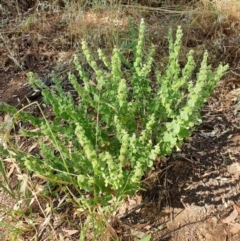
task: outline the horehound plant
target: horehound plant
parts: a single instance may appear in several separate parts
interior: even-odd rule
[[[132,194],[140,188],[141,177],[150,170],[156,157],[170,154],[174,147],[180,147],[184,139],[189,136],[193,127],[200,122],[200,111],[206,101],[213,91],[217,83],[229,66],[220,64],[215,71],[211,71],[211,66],[207,65],[207,52],[205,53],[198,73],[194,76],[195,64],[193,57],[193,50],[188,53],[186,66],[181,69],[178,59],[181,46],[182,30],[178,27],[175,42],[169,30],[169,59],[166,71],[162,74],[156,69],[152,68],[154,52],[154,46],[151,47],[149,52],[145,57],[144,50],[144,35],[145,25],[143,19],[140,24],[138,41],[135,47],[132,67],[126,70],[122,65],[123,57],[118,47],[114,47],[110,62],[102,50],[98,50],[98,55],[105,68],[101,68],[94,59],[85,41],[82,41],[82,51],[88,63],[95,74],[95,79],[90,79],[84,70],[77,56],[74,57],[74,64],[81,78],[81,84],[73,74],[69,73],[69,80],[78,94],[78,98],[74,100],[71,94],[64,92],[58,79],[53,76],[55,88],[51,89],[42,85],[36,78],[33,73],[29,73],[29,79],[35,89],[41,87],[45,103],[53,108],[54,120],[37,118],[25,112],[16,110],[12,107],[1,105],[1,109],[18,116],[23,121],[27,121],[38,128],[33,131],[22,129],[23,134],[39,142],[39,155],[34,155],[15,149],[15,158],[40,177],[62,185],[72,185],[80,192],[79,199],[85,207],[96,207],[96,205],[109,206],[112,200],[119,200],[127,195]],[[7,155],[12,146],[8,144],[8,148],[2,148]],[[153,72],[155,73],[156,79],[149,79]]]

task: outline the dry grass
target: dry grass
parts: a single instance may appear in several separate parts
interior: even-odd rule
[[[212,0],[214,1],[206,0],[201,0],[201,2],[203,5],[203,9],[206,11],[211,11],[212,13],[217,15],[217,18],[219,22],[232,22],[239,21],[240,19],[240,3],[239,1],[231,0]]]

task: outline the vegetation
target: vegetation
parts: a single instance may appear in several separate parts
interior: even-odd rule
[[[183,33],[181,27],[177,29],[175,39],[170,28],[168,35],[169,49],[167,65],[165,71],[154,64],[155,50],[153,43],[147,52],[145,42],[148,37],[145,33],[145,22],[141,20],[138,37],[132,40],[128,55],[124,52],[120,46],[115,46],[109,59],[103,48],[97,51],[98,60],[96,60],[96,53],[90,50],[87,40],[81,40],[81,53],[85,59],[81,59],[76,53],[73,58],[74,67],[78,75],[69,72],[68,79],[77,95],[75,99],[71,93],[66,93],[61,84],[61,80],[52,74],[54,85],[51,89],[44,85],[37,75],[31,72],[28,76],[33,89],[41,88],[44,102],[54,114],[54,119],[47,119],[44,112],[38,103],[32,103],[37,105],[43,117],[38,117],[27,112],[29,105],[19,110],[11,106],[0,104],[0,111],[5,111],[12,117],[4,128],[4,134],[0,141],[1,158],[14,158],[20,166],[29,174],[33,173],[39,178],[47,181],[44,188],[50,185],[55,188],[60,186],[65,192],[70,193],[74,202],[92,215],[99,211],[99,207],[103,208],[102,214],[114,211],[121,200],[141,189],[141,180],[151,169],[157,157],[163,157],[171,154],[173,148],[180,148],[185,138],[189,137],[195,126],[201,122],[201,110],[207,100],[213,92],[218,82],[228,68],[228,65],[219,65],[214,71],[207,62],[209,53],[206,51],[199,66],[194,61],[194,51],[190,50],[187,54],[184,65],[179,63]],[[10,134],[19,119],[23,124],[20,130],[21,136],[33,142],[37,142],[38,153],[34,155],[16,146],[10,139]],[[8,185],[7,178],[4,166],[1,161],[0,170],[6,183],[0,186],[13,197],[18,198]],[[86,230],[82,229],[80,240],[84,240],[91,221],[90,215],[85,223]],[[89,75],[84,63],[86,61],[94,75]],[[96,237],[102,231],[97,229]],[[150,240],[148,235],[144,240]],[[16,237],[22,232],[18,231]]]

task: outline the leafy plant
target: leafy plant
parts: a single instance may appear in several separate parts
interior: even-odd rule
[[[19,150],[15,150],[18,159],[30,170],[49,181],[65,185],[72,185],[80,192],[79,199],[85,206],[94,207],[98,204],[108,206],[111,200],[119,200],[128,194],[132,194],[139,189],[142,176],[151,168],[156,157],[170,154],[174,147],[180,147],[184,139],[189,136],[193,126],[200,122],[200,111],[205,102],[228,67],[221,64],[214,73],[207,64],[207,52],[205,53],[198,73],[194,76],[195,64],[193,57],[193,50],[188,53],[186,66],[181,69],[178,59],[181,46],[182,30],[178,28],[175,42],[170,29],[169,34],[169,59],[168,66],[164,74],[152,69],[153,58],[155,49],[152,45],[148,54],[144,56],[144,35],[145,25],[143,19],[140,24],[138,41],[134,49],[133,61],[130,69],[123,69],[122,64],[122,56],[119,49],[115,47],[110,61],[100,49],[98,55],[104,67],[100,67],[93,57],[85,41],[82,41],[82,50],[89,65],[95,73],[96,79],[90,79],[76,56],[74,58],[75,67],[81,78],[81,83],[74,74],[69,73],[69,79],[79,97],[76,101],[70,93],[65,93],[58,79],[53,75],[54,89],[50,89],[37,80],[33,73],[28,74],[30,81],[34,88],[41,88],[45,103],[52,108],[55,119],[37,118],[25,112],[16,110],[12,107],[1,105],[0,108],[20,117],[24,121],[28,121],[39,128],[35,131],[21,130],[26,136],[39,142],[39,156],[34,156]],[[153,70],[156,75],[156,80],[149,79]]]

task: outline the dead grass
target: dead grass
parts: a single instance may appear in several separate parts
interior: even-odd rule
[[[219,22],[235,22],[240,20],[240,3],[239,1],[231,0],[212,0],[214,1],[206,0],[201,0],[202,5],[203,3],[203,8],[204,10],[216,15]]]

